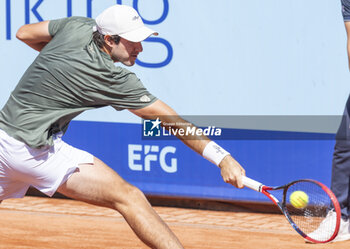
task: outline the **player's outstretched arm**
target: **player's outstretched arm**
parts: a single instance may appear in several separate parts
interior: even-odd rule
[[[245,175],[245,171],[241,165],[227,152],[204,135],[189,135],[187,136],[176,136],[180,139],[193,150],[220,167],[222,176],[224,181],[233,185],[239,188],[243,188],[242,175]],[[128,110],[136,115],[145,119],[153,119],[160,118],[163,124],[178,124],[171,126],[176,129],[182,128],[186,129],[189,124],[192,128],[196,128],[195,126],[182,119],[173,109],[158,99],[157,101],[146,107],[135,110]],[[162,125],[166,128],[166,125]]]
[[[49,33],[49,31],[48,27],[49,21],[44,21],[37,23],[24,25],[20,27],[16,34],[16,38],[20,40],[25,43],[32,48],[40,52],[42,49],[52,38]]]

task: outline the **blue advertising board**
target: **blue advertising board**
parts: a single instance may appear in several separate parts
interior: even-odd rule
[[[142,138],[143,126],[139,124],[113,123],[78,121],[73,121],[64,137],[65,141],[77,147],[88,151],[101,159],[129,182],[135,185],[149,195],[200,198],[222,200],[267,201],[264,196],[248,189],[237,189],[221,180],[220,169],[191,150],[178,139],[160,140],[148,140]],[[332,153],[334,144],[333,135],[319,134],[318,139],[309,139],[307,132],[296,139],[266,139],[262,138],[254,139],[222,140],[216,141],[227,150],[245,167],[248,176],[269,185],[281,185],[293,180],[304,178],[310,178],[318,180],[329,186],[330,180]],[[262,136],[269,137],[273,131],[261,131]],[[238,130],[239,134],[250,133],[251,131]]]

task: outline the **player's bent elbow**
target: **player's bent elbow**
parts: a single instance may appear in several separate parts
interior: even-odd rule
[[[18,30],[16,34],[16,38],[22,41],[27,39],[27,35],[28,36],[26,31],[25,30],[24,26],[21,26]]]

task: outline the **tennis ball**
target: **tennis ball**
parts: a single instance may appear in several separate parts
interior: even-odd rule
[[[290,196],[289,200],[293,207],[300,209],[304,208],[308,205],[309,199],[308,195],[305,192],[301,191],[294,191]]]

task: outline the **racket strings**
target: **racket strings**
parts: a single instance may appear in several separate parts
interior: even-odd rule
[[[313,182],[301,181],[289,186],[284,195],[284,206],[290,219],[293,221],[302,232],[312,239],[319,241],[326,241],[332,237],[337,223],[335,212],[332,211],[333,207],[332,201],[328,194],[323,190],[321,186]]]

